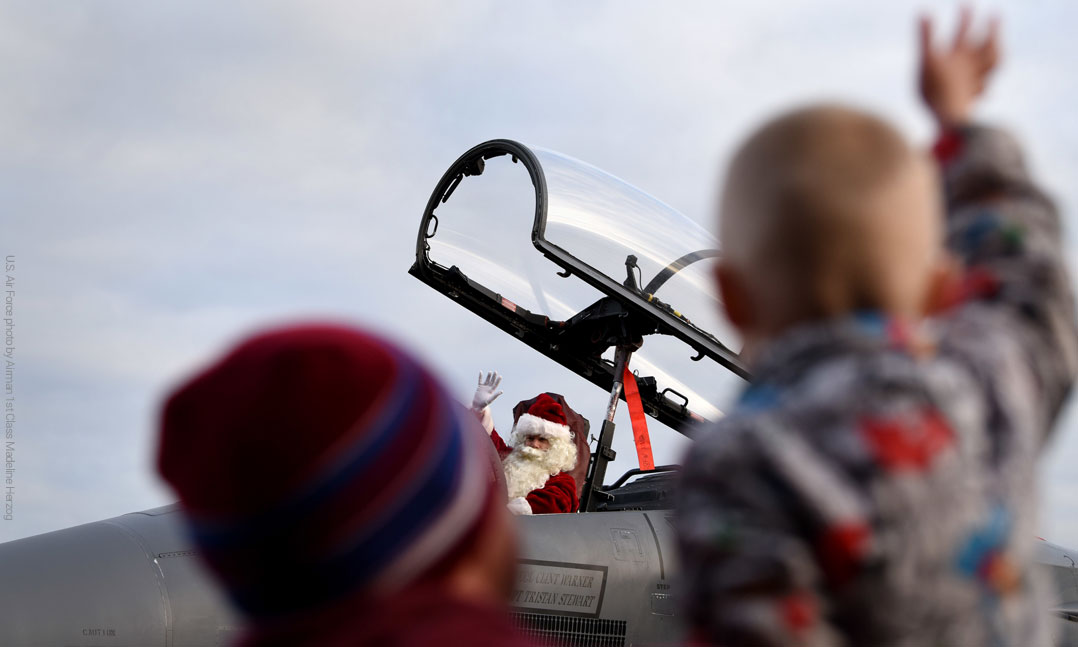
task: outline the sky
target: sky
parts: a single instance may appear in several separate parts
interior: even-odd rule
[[[0,4],[0,258],[12,256],[15,444],[11,519],[0,520],[0,542],[170,503],[174,497],[155,474],[156,424],[161,398],[184,378],[248,332],[275,323],[327,317],[370,327],[412,349],[435,369],[461,401],[469,401],[479,369],[496,369],[505,376],[495,422],[507,428],[512,404],[544,390],[560,391],[597,428],[606,400],[604,393],[408,276],[419,219],[437,180],[459,153],[489,138],[513,138],[583,159],[639,187],[710,227],[716,182],[731,151],[750,128],[775,111],[808,101],[839,100],[866,107],[892,119],[917,142],[929,143],[933,129],[914,92],[914,19],[922,7],[917,3],[801,2],[398,2],[68,3],[15,1]],[[991,4],[1004,19],[1005,60],[977,115],[1012,129],[1027,146],[1032,168],[1065,212],[1070,228],[1065,244],[1074,260],[1078,165],[1078,83],[1071,69],[1078,52],[1072,29],[1078,10],[1063,0]],[[1042,462],[1042,537],[1078,547],[1078,413],[1070,405]],[[676,433],[652,422],[656,464],[675,462],[691,446]],[[620,418],[612,476],[636,465],[626,419]],[[957,4],[936,1],[932,12],[950,25]]]

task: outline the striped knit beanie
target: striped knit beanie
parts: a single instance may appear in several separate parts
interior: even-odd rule
[[[415,360],[391,344],[360,331],[331,325],[311,325],[271,331],[249,339],[175,392],[164,405],[158,463],[160,472],[178,493],[197,546],[241,610],[256,620],[315,608],[347,595],[388,594],[445,565],[498,506],[493,505],[494,490],[486,474],[477,422]]]

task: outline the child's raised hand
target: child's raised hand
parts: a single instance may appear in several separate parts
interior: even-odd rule
[[[961,11],[958,27],[952,44],[941,48],[935,47],[932,41],[933,25],[929,17],[922,17],[919,24],[920,40],[920,71],[919,78],[920,90],[927,106],[942,127],[962,124],[967,121],[974,102],[984,89],[989,75],[999,62],[999,20],[995,17],[991,18],[983,35],[977,38],[970,35],[972,13],[968,7]]]

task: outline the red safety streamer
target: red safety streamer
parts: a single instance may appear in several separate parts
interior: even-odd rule
[[[626,365],[623,378],[623,386],[633,431],[635,445],[640,469],[646,471],[653,470],[655,466],[647,423],[646,416],[643,409],[636,380],[633,374]]]

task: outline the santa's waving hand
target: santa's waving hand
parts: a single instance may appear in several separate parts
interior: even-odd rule
[[[504,392],[497,390],[502,378],[496,371],[487,372],[486,377],[480,370],[476,392],[473,397],[472,408],[478,415],[482,425],[489,435],[494,428],[490,405]]]

